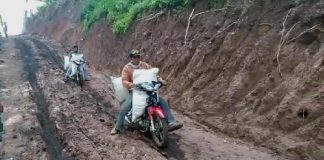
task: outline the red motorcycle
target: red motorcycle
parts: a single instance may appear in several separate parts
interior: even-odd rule
[[[160,82],[154,82],[150,83],[147,83],[137,84],[135,88],[146,92],[148,96],[146,100],[146,105],[144,114],[132,122],[130,120],[132,116],[131,114],[132,112],[131,110],[125,117],[126,123],[125,125],[129,128],[138,130],[144,133],[149,132],[151,133],[154,143],[159,147],[164,147],[167,145],[168,141],[168,127],[166,117],[164,112],[159,104],[159,97],[157,92],[158,88],[162,85]]]

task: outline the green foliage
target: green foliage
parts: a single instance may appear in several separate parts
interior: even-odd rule
[[[37,12],[39,13],[43,13],[46,9],[48,6],[44,6],[46,5],[42,6],[41,6],[37,8]]]
[[[47,8],[56,0],[46,0],[44,1],[45,5],[38,7],[37,9],[39,13],[43,13],[46,9]]]
[[[81,13],[81,17],[83,24],[84,33],[86,34],[90,29],[93,23],[104,16],[108,22],[110,22],[114,32],[118,34],[125,33],[129,27],[137,17],[139,15],[145,12],[156,12],[168,8],[172,8],[184,6],[194,2],[198,2],[201,0],[86,0],[83,8]],[[262,0],[207,0],[209,8],[221,8],[227,6],[231,7],[244,9],[245,11],[257,2]],[[290,0],[297,2],[306,0]],[[53,0],[47,0],[50,1],[55,1]]]
[[[108,21],[112,24],[113,30],[115,33],[120,34],[124,33],[139,14],[150,11],[157,11],[162,10],[166,8],[170,8],[187,5],[191,0],[87,0],[83,9],[81,13],[81,17],[83,22],[84,32],[88,32],[92,24],[96,21],[102,17],[106,17]]]

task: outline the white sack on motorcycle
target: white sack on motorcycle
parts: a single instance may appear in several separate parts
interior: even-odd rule
[[[144,113],[146,105],[146,100],[148,96],[146,92],[138,90],[134,89],[136,90],[133,90],[132,104],[132,121],[136,120],[136,119]],[[157,68],[153,68],[148,70],[140,69],[134,70],[133,75],[133,82],[134,84],[138,84],[146,82],[150,83],[153,81],[157,81],[157,74],[159,69]]]
[[[115,77],[111,76],[110,78],[111,78],[113,85],[113,87],[116,99],[120,102],[124,101],[127,97],[129,93],[127,89],[122,85],[122,78],[120,77]]]
[[[83,54],[72,54],[71,58],[71,62],[77,61],[76,62],[80,60],[83,61],[84,61],[84,59]],[[71,63],[71,69],[72,67],[71,74],[71,75],[75,75],[77,71],[77,65],[75,63]]]
[[[70,65],[70,63],[69,56],[64,56],[64,70],[67,70]]]

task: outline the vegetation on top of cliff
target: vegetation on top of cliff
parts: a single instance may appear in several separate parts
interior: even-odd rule
[[[46,9],[47,8],[56,0],[44,0],[46,1],[42,1],[46,4],[37,8],[37,9],[39,13],[43,13]]]
[[[199,0],[86,0],[83,8],[81,13],[81,17],[83,24],[83,30],[86,34],[90,29],[93,23],[100,19],[100,18],[105,17],[112,26],[114,33],[119,34],[125,33],[129,27],[139,14],[146,12],[157,12],[165,9],[179,7],[187,6],[189,4]],[[221,7],[234,5],[234,7],[240,7],[245,9],[249,8],[252,4],[259,0],[238,0],[240,1],[232,0],[205,0],[208,2],[208,6],[212,8],[217,8]],[[291,0],[296,2],[303,1],[301,0]],[[47,0],[50,1],[55,1],[53,0]]]
[[[138,14],[149,11],[157,11],[162,10],[166,8],[170,8],[187,5],[191,0],[87,0],[81,14],[82,19],[84,27],[84,31],[87,32],[90,28],[93,23],[102,17],[106,17],[111,24],[115,33],[120,34],[125,32],[133,21],[134,21]]]
[[[114,32],[118,34],[126,33],[126,31],[139,14],[146,12],[157,12],[166,9],[186,6],[189,4],[199,0],[87,0],[82,10],[81,14],[81,18],[83,23],[84,33],[87,33],[90,29],[92,24],[101,18],[105,16],[111,24]],[[232,5],[235,0],[207,0],[209,8],[216,8],[223,7],[227,5]],[[245,7],[249,7],[255,0],[239,0]]]

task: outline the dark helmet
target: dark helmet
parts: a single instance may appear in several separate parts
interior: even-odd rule
[[[134,56],[140,56],[141,54],[141,52],[139,50],[135,49],[131,50],[129,53],[129,57],[132,58]]]

